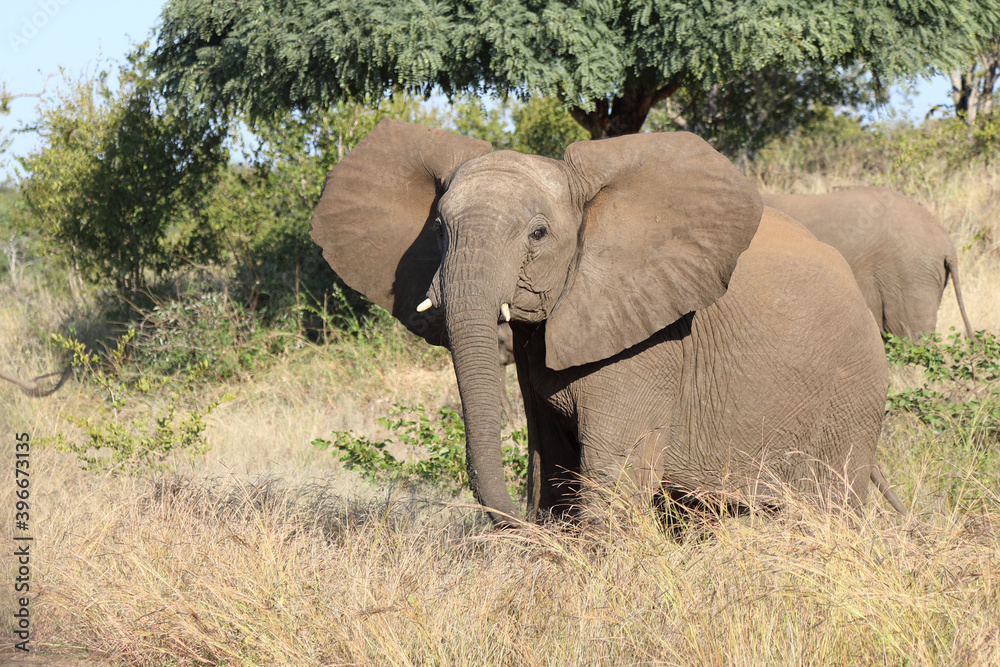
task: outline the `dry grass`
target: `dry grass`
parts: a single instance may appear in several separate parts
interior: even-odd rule
[[[776,518],[709,519],[688,529],[681,540],[667,539],[649,515],[617,512],[605,529],[568,533],[537,527],[510,534],[489,534],[473,510],[388,490],[369,500],[344,500],[343,490],[318,481],[290,486],[273,477],[249,483],[231,478],[181,476],[150,480],[93,477],[78,473],[51,451],[36,455],[39,500],[47,509],[38,522],[35,617],[36,641],[84,648],[120,664],[391,665],[622,665],[635,664],[708,665],[817,664],[993,665],[1000,659],[998,499],[993,492],[974,514],[934,512],[904,524],[872,505],[862,524],[797,503]]]
[[[34,649],[69,650],[100,664],[145,665],[979,665],[1000,665],[1000,469],[995,446],[976,431],[941,435],[901,416],[886,421],[880,465],[915,514],[903,522],[873,498],[860,522],[794,501],[778,517],[703,518],[674,539],[648,514],[619,505],[594,527],[564,530],[549,526],[502,534],[489,532],[474,506],[442,500],[430,490],[372,489],[308,443],[341,428],[381,436],[377,421],[396,400],[423,403],[431,410],[458,402],[449,364],[439,356],[424,358],[404,343],[375,350],[343,342],[277,359],[267,369],[221,386],[204,386],[204,401],[230,390],[236,397],[210,415],[208,454],[172,475],[123,476],[82,471],[68,455],[39,446],[32,453],[32,638]],[[1000,207],[999,173],[987,170],[949,179],[916,193],[958,238],[967,305],[976,327],[1000,330],[1000,271],[994,238]],[[59,361],[42,339],[64,322],[70,295],[56,297],[28,283],[20,291],[33,301],[0,297],[0,364],[28,377],[50,371]],[[52,397],[37,401],[0,386],[0,461],[10,470],[14,432],[28,431],[35,441],[69,428],[62,416],[94,410],[94,392],[76,380]],[[772,180],[767,187],[816,192],[868,182],[866,175],[845,171]],[[0,560],[0,660],[9,655],[14,562],[8,557]],[[957,309],[946,294],[938,329],[959,325]],[[11,545],[10,509],[2,510],[0,541]],[[0,488],[0,508],[13,507],[11,476]]]
[[[270,368],[250,384],[234,384],[227,387],[236,397],[215,410],[209,420],[208,436],[213,445],[204,462],[209,473],[238,470],[251,474],[297,475],[302,470],[331,471],[335,464],[329,453],[322,453],[307,445],[314,439],[328,436],[334,430],[351,430],[374,437],[385,437],[385,431],[378,423],[395,402],[414,404],[459,406],[460,401],[450,363],[433,363],[428,367],[405,363],[396,357],[368,362],[366,367],[345,372],[343,357],[335,350],[311,350]]]

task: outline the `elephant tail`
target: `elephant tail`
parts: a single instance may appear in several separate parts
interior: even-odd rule
[[[904,518],[910,514],[900,499],[891,488],[879,469],[877,465],[872,467],[870,475],[871,480],[895,510]]]
[[[968,338],[974,342],[977,340],[966,312],[962,295],[958,273],[958,266],[957,259],[953,257],[945,257],[945,264],[946,272],[951,275],[959,308],[965,327]]]

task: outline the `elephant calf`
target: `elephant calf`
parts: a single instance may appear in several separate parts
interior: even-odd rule
[[[509,323],[528,427],[528,516],[572,515],[586,498],[580,478],[623,484],[651,503],[658,494],[773,500],[785,485],[856,505],[866,497],[870,480],[903,512],[874,462],[889,377],[879,332],[844,259],[787,216],[763,206],[755,188],[722,156],[701,139],[686,133],[636,135],[570,144],[562,160],[490,149],[490,144],[433,129],[385,119],[330,172],[312,220],[312,234],[337,274],[431,343],[451,347],[465,418],[469,477],[476,497],[498,526],[516,521],[501,462],[499,323]]]
[[[848,262],[869,308],[883,331],[917,340],[921,334],[935,331],[938,310],[949,274],[953,282],[960,312],[969,338],[975,337],[965,309],[960,286],[956,251],[949,235],[929,211],[900,193],[884,188],[868,187],[818,195],[762,195],[763,202],[789,215],[807,228],[820,240],[836,248]]]

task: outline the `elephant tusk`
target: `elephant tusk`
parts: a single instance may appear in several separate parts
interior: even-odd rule
[[[428,298],[427,298],[419,304],[416,308],[416,312],[423,312],[431,308],[433,305],[432,301]]]
[[[505,322],[510,322],[510,317],[511,319],[509,304],[505,302],[506,303],[502,303],[500,308],[502,317]]]

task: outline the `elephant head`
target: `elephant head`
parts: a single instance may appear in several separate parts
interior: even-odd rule
[[[508,521],[515,513],[505,485],[500,453],[500,368],[497,362],[497,324],[506,321],[544,324],[545,365],[554,372],[601,362],[627,350],[689,313],[708,306],[724,295],[739,255],[750,245],[763,209],[754,187],[724,158],[698,137],[687,133],[639,135],[571,144],[561,161],[508,151],[489,152],[489,144],[440,131],[385,119],[330,172],[312,221],[312,234],[332,267],[349,285],[362,292],[432,344],[450,344],[464,411],[469,473],[474,493],[496,524]]]

